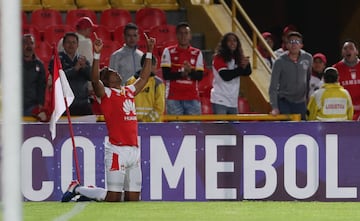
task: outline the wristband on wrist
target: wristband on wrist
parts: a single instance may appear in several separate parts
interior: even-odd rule
[[[100,53],[94,53],[93,59],[94,58],[95,60],[99,60],[100,58]]]
[[[147,60],[148,59],[152,59],[152,53],[151,52],[147,52],[146,55]]]

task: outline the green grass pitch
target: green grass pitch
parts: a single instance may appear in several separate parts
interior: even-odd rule
[[[258,220],[275,221],[349,221],[360,220],[360,203],[356,202],[301,202],[247,201],[240,201],[192,202],[136,202],[116,203],[94,202],[83,202],[79,203],[73,202],[66,203],[54,202],[23,202],[23,221],[45,221],[49,220],[60,221],[93,221],[104,220],[108,221],[117,220],[125,221],[129,220],[138,221],[153,221],[233,221],[237,220],[244,221],[256,221]]]

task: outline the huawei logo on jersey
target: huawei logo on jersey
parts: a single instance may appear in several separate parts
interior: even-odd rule
[[[136,121],[136,118],[135,106],[134,102],[132,100],[128,99],[126,99],[123,105],[123,110],[125,114],[126,115],[130,115],[132,111],[133,114],[131,115],[135,115],[135,116],[125,116],[125,120],[133,120],[132,117],[134,117]]]

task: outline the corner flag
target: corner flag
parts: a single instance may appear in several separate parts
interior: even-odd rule
[[[53,106],[52,112],[50,120],[50,130],[52,138],[53,140],[56,136],[56,123],[61,116],[67,108],[66,103],[70,106],[74,99],[74,95],[71,89],[64,72],[62,69],[62,67],[56,48],[54,51],[53,74],[52,85],[53,83],[53,98],[52,102]]]

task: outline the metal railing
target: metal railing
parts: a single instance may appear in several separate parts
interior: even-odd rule
[[[301,121],[301,114],[281,114],[277,115],[265,114],[257,114],[232,114],[226,115],[222,114],[217,115],[215,114],[193,115],[163,115],[162,118],[163,122],[178,121]],[[29,116],[25,116],[27,117],[23,117],[23,122],[38,122],[36,118]],[[93,118],[98,122],[104,122],[104,115],[97,115]],[[62,116],[61,119],[64,123],[67,118],[66,116]],[[81,116],[73,116],[74,120],[75,119]]]
[[[164,115],[162,119],[164,120],[162,121],[301,121],[301,115],[299,114],[291,114],[287,115],[283,114],[279,115],[263,114],[231,114],[227,115],[221,114],[218,115],[214,114],[208,114],[204,115]]]

